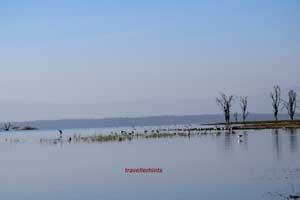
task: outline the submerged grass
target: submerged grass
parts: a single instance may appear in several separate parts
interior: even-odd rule
[[[118,142],[126,141],[130,141],[134,139],[144,139],[159,138],[163,138],[180,137],[187,137],[191,136],[191,134],[181,133],[177,133],[173,132],[175,133],[154,133],[146,134],[142,133],[130,134],[121,134],[123,135],[118,134],[102,135],[82,136],[77,136],[73,137],[74,142],[81,142],[79,141],[88,142],[103,142],[120,141]]]
[[[130,141],[134,139],[149,139],[162,138],[185,137],[189,137],[209,134],[213,134],[218,135],[222,132],[226,132],[234,134],[239,130],[244,130],[253,129],[251,130],[260,129],[296,129],[300,128],[300,121],[263,121],[259,122],[248,122],[244,124],[232,124],[228,130],[224,124],[215,124],[214,126],[197,128],[193,127],[187,128],[166,129],[146,130],[138,132],[136,131],[121,131],[118,133],[103,134],[85,135],[77,135],[75,134],[71,137],[67,137],[67,142],[115,142]],[[56,144],[60,142],[65,142],[61,137],[57,139],[41,139],[40,142],[43,143],[51,143]]]

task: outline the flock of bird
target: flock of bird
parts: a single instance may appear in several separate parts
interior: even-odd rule
[[[130,131],[121,130],[120,132],[113,132],[109,135],[87,136],[76,135],[76,134],[71,137],[68,136],[67,139],[64,139],[64,132],[60,129],[58,129],[58,137],[53,139],[45,138],[46,139],[41,138],[39,143],[49,143],[54,144],[61,143],[66,141],[70,143],[70,142],[74,141],[78,142],[79,141],[89,141],[92,137],[97,138],[91,141],[110,141],[115,140],[122,141],[127,139],[130,140],[135,137],[148,138],[170,137],[177,136],[189,137],[193,135],[212,133],[219,134],[223,131],[227,131],[233,135],[237,132],[229,128],[229,130],[222,127],[211,127],[209,128],[194,128],[172,129],[160,129],[144,130],[140,132],[134,130]],[[237,134],[237,142],[242,144],[243,140],[243,134]],[[20,139],[10,139],[10,141],[15,143],[20,142]],[[5,138],[5,142],[9,142],[7,138]],[[102,140],[97,140],[98,137]]]

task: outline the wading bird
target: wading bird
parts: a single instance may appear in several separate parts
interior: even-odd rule
[[[59,131],[58,129],[60,136],[59,134],[59,139],[62,140],[63,135],[63,131],[59,129]]]

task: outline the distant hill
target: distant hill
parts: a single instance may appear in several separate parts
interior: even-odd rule
[[[185,116],[155,116],[147,117],[125,118],[115,118],[93,119],[73,119],[51,120],[43,120],[22,122],[18,122],[12,123],[16,126],[28,126],[35,127],[39,129],[65,129],[88,128],[97,128],[120,127],[147,126],[177,125],[186,124],[204,124],[213,123],[224,122],[222,115],[187,115]],[[269,120],[273,119],[273,114],[250,114],[248,120],[252,121]],[[279,119],[287,119],[289,116],[282,114]],[[0,122],[0,126],[4,125]]]

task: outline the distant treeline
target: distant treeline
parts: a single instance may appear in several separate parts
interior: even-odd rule
[[[19,122],[15,122],[11,124],[22,127],[29,126],[35,127],[39,129],[61,129],[94,128],[99,128],[122,127],[127,127],[150,126],[178,125],[189,124],[198,124],[221,123],[225,122],[224,116],[220,114],[221,115],[197,115],[175,116],[156,116],[148,117],[126,118],[117,118],[95,119],[75,119],[53,120],[43,120],[37,121]],[[252,113],[247,119],[250,121],[273,120],[273,114],[256,114]],[[278,119],[288,119],[288,114],[280,114]],[[4,123],[0,123],[0,127],[4,125]]]

